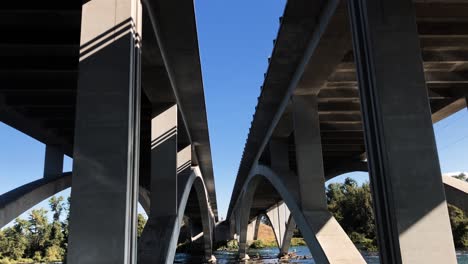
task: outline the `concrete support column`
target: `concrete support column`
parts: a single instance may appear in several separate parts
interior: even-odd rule
[[[237,223],[235,213],[234,211],[229,219],[228,218],[229,224],[229,238],[232,239],[237,239],[236,235],[237,233]]]
[[[63,172],[64,153],[57,148],[57,147],[49,145],[46,145],[45,155],[44,170],[44,178],[55,177],[56,177],[62,174]]]
[[[179,228],[178,213],[177,172],[178,167],[177,150],[177,105],[173,105],[152,119],[151,130],[151,195],[150,212],[147,223],[140,238],[138,253],[138,263],[142,264],[151,263],[171,263],[174,257],[175,249],[171,243],[174,239],[177,241],[175,230]]]
[[[258,240],[259,229],[261,222],[261,216],[257,216],[256,221],[255,219],[255,224],[254,231],[253,240]]]
[[[214,216],[210,208],[208,201],[208,196],[206,190],[200,179],[200,181],[195,182],[194,186],[199,202],[199,206],[201,215],[204,247],[205,260],[209,263],[216,262],[216,259],[212,254],[214,230],[215,226],[214,220]],[[191,152],[191,147],[187,151]]]
[[[138,193],[138,185],[140,102],[140,89],[139,76],[140,54],[139,39],[141,15],[140,0],[123,0],[107,1],[91,0],[83,4],[79,72],[77,93],[73,173],[72,181],[70,233],[67,262],[72,264],[101,263],[136,263],[136,216]],[[96,219],[108,219],[105,224],[96,224]]]
[[[250,184],[250,190],[246,190],[243,194],[241,200],[240,207],[238,208],[239,212],[239,259],[242,261],[250,259],[247,253],[248,246],[247,242],[247,238],[248,224],[250,216],[250,211],[252,204],[255,192],[259,183],[258,181],[252,181]]]
[[[269,143],[269,147],[271,167],[282,180],[285,185],[290,192],[294,195],[296,200],[299,202],[299,183],[298,176],[290,170],[289,157],[289,153],[288,138],[272,138]]]
[[[283,180],[290,193],[294,195],[297,202],[300,199],[299,194],[298,176],[290,171],[289,160],[288,140],[281,138],[272,138],[269,145],[270,149],[270,155],[271,167]],[[276,235],[279,249],[280,249],[280,256],[286,255],[289,249],[293,233],[296,226],[295,222],[293,218],[288,209],[288,215],[284,216],[286,220],[281,240],[278,240],[278,235]],[[287,209],[286,203],[281,205]],[[274,233],[277,233],[276,229]]]
[[[456,263],[456,259],[434,136],[422,62],[420,44],[412,0],[363,0],[350,2],[350,13],[353,35],[354,52],[356,60],[369,168],[378,232],[381,259],[382,263]]]
[[[247,243],[251,243],[254,240],[256,240],[255,229],[256,225],[257,227],[258,218],[257,216],[257,218],[248,224],[247,229]]]
[[[275,207],[268,210],[266,214],[274,231],[275,236],[278,247],[279,248],[281,249],[285,235],[286,230],[287,222],[290,217],[290,212],[288,208],[285,203],[280,203],[282,204],[277,204]]]
[[[283,256],[287,254],[289,250],[291,242],[291,240],[294,234],[294,230],[296,229],[296,224],[294,218],[290,215],[288,220],[286,226],[285,234],[284,234],[282,243],[280,249],[280,256]]]
[[[365,263],[365,261],[350,239],[332,215],[328,212],[325,191],[325,183],[321,143],[319,120],[317,104],[317,99],[315,95],[305,95],[301,96],[294,96],[292,100],[293,107],[294,132],[296,148],[296,158],[299,183],[300,206],[307,221],[315,235],[316,243],[312,237],[304,236],[317,264],[318,263]]]

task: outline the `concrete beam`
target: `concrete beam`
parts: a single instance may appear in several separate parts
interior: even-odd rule
[[[464,181],[455,178],[451,176],[443,175],[443,180],[445,192],[447,198],[447,202],[461,209],[466,213],[468,213],[468,183]]]
[[[409,0],[351,1],[350,12],[359,82],[371,182],[378,233],[381,259],[389,263],[456,263],[455,253],[438,159],[424,74],[418,32],[422,30],[416,24],[413,2]]]

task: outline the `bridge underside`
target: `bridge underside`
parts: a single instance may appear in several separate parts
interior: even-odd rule
[[[68,156],[73,157],[73,150],[75,131],[76,104],[80,54],[80,38],[82,23],[82,0],[62,1],[54,0],[43,3],[28,0],[20,3],[12,2],[2,4],[0,23],[0,30],[5,33],[0,38],[0,120],[47,145],[55,146]],[[194,165],[200,165],[207,183],[211,198],[215,196],[203,92],[194,21],[193,6],[188,3],[177,7],[170,4],[161,4],[161,12],[168,15],[160,15],[161,22],[173,25],[167,28],[160,28],[161,32],[158,41],[146,5],[143,10],[142,37],[141,63],[142,109],[142,123],[150,123],[152,118],[171,104],[178,103],[185,112],[179,111],[179,149],[183,148],[192,140],[201,143],[193,149],[195,154]],[[176,10],[187,18],[181,20],[172,15]],[[182,56],[179,50],[191,50],[190,56]],[[149,180],[143,177],[140,182],[148,187]],[[193,70],[181,69],[185,65],[194,65]],[[167,49],[161,49],[158,43],[163,43]],[[187,74],[191,74],[196,78],[186,79]],[[172,57],[164,60],[163,54]],[[211,199],[216,209],[216,199]],[[149,1],[153,5],[159,1]],[[148,129],[148,125],[141,128]],[[166,33],[175,31],[179,33]]]
[[[38,182],[42,185],[28,194],[38,199],[38,193],[52,194],[57,183],[47,184],[62,173],[64,154],[73,158],[71,226],[69,263],[131,263],[136,260],[135,214],[139,188],[145,195],[139,194],[151,219],[166,216],[174,217],[174,227],[180,225],[184,214],[190,218],[193,228],[204,233],[206,257],[211,259],[211,240],[214,223],[217,219],[217,206],[199,54],[193,1],[172,2],[155,0],[140,1],[132,0],[104,1],[94,0],[48,1],[43,3],[28,0],[20,2],[0,3],[0,29],[3,33],[0,39],[0,121],[44,143],[51,155],[46,154],[44,178]],[[89,222],[97,214],[116,219],[99,230]],[[180,177],[183,173],[191,175],[192,169],[198,172],[188,190]],[[160,252],[164,262],[171,263],[171,252]],[[177,238],[158,242],[172,248]],[[22,200],[19,188],[12,195]],[[88,250],[88,257],[80,256],[81,252]],[[18,213],[9,211],[7,215],[12,216]],[[9,219],[2,217],[2,224]]]
[[[437,122],[466,107],[467,103],[468,32],[465,25],[468,20],[468,3],[464,1],[412,1],[408,0],[386,1],[337,1],[289,1],[286,6],[262,87],[237,176],[229,209],[228,216],[235,222],[242,241],[242,231],[248,226],[241,222],[243,217],[251,221],[271,208],[275,208],[284,197],[264,179],[259,181],[257,191],[253,196],[250,211],[243,216],[241,208],[250,198],[246,187],[258,166],[268,166],[278,174],[286,188],[296,196],[297,203],[306,211],[317,205],[307,200],[317,191],[324,192],[323,182],[343,173],[368,170],[368,159],[378,224],[380,228],[381,257],[389,261],[417,263],[403,247],[416,242],[416,231],[405,242],[402,237],[417,222],[440,227],[440,233],[447,233],[448,222],[446,218],[445,200],[432,127]],[[441,260],[452,263],[454,259],[451,235],[441,235],[447,243],[446,254],[437,256],[428,248],[426,253],[428,261]],[[424,220],[429,210],[439,215],[430,220]],[[408,220],[392,220],[395,214]],[[410,190],[423,190],[418,196]],[[384,238],[389,232],[393,237]],[[423,203],[423,196],[429,198]],[[411,214],[405,208],[412,208]],[[423,184],[417,181],[430,181]]]
[[[290,142],[291,169],[295,171],[292,105],[290,101],[284,104],[284,96],[291,87],[290,81],[297,69],[303,70],[293,94],[317,94],[323,155],[325,171],[333,171],[348,167],[349,163],[363,161],[366,157],[363,125],[355,63],[352,48],[351,30],[346,5],[341,0],[338,9],[331,14],[327,25],[319,25],[315,20],[325,8],[324,0],[311,3],[300,2],[288,4],[282,18],[282,24],[275,42],[275,48],[272,55],[249,136],[239,173],[241,183],[248,173],[252,161],[260,148],[261,140],[253,140],[264,136],[270,128],[271,123],[280,108],[282,113],[270,137],[288,138]],[[468,94],[468,32],[465,25],[468,18],[468,4],[461,1],[419,1],[415,0],[414,4],[429,102],[431,107],[433,123],[437,122],[466,107],[466,98]],[[316,40],[315,49],[311,51],[311,33],[318,26],[323,26],[322,36]],[[309,55],[307,62],[304,66],[300,62]],[[235,191],[242,187],[236,184]]]

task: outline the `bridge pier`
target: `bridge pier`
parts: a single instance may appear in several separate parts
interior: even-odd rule
[[[289,219],[290,213],[289,208],[288,210],[287,206],[283,203],[275,205],[272,209],[271,207],[266,213],[267,216],[271,224],[271,226],[274,232],[276,241],[279,249],[281,249],[285,235],[286,228],[288,219]]]
[[[350,14],[352,26],[355,58],[356,62],[367,153],[378,232],[381,259],[382,263],[456,263],[455,251],[452,237],[435,141],[426,85],[413,3],[411,0],[350,1]]]
[[[293,229],[287,227],[290,225],[290,220],[292,219],[291,214],[289,209],[285,203],[281,203],[268,210],[266,214],[270,222],[275,235],[275,237],[278,247],[280,250],[280,256],[284,255],[288,253],[290,241],[295,227],[295,223]],[[287,240],[289,236],[289,241]]]
[[[183,196],[188,188],[193,186],[185,186],[192,175],[192,148],[191,143],[178,151],[178,106],[174,104],[163,111],[151,120],[151,175],[150,210],[147,222],[139,242],[138,263],[142,264],[149,263],[173,263],[185,207],[183,203]],[[205,250],[205,258],[208,260],[212,259],[212,223],[208,216],[211,212],[207,206],[200,206]],[[199,199],[207,200],[203,185],[195,188]],[[201,233],[196,230],[196,234]]]
[[[44,168],[44,178],[52,177],[56,177],[62,174],[63,171],[64,153],[57,148],[56,146],[46,145],[45,155]]]
[[[304,215],[314,234],[314,239],[305,235],[305,239],[307,242],[314,258],[318,263],[365,263],[365,261],[350,239],[335,219],[328,210],[325,192],[325,181],[323,163],[321,140],[317,100],[315,95],[297,95],[292,98],[293,110],[294,132],[296,151],[297,172],[299,184],[299,204]]]
[[[151,120],[151,146],[150,209],[147,223],[140,238],[138,253],[138,263],[142,264],[149,263],[170,263],[174,258],[176,247],[171,248],[170,241],[177,240],[175,232],[180,228],[178,219],[177,172],[177,105],[173,104]]]
[[[290,216],[289,214],[289,218],[286,223],[286,228],[284,232],[283,240],[280,249],[280,256],[284,256],[284,255],[288,254],[288,253],[291,243],[292,238],[294,234],[294,230],[296,229],[296,224],[294,219],[291,214]]]
[[[140,91],[139,76],[140,54],[139,41],[141,14],[140,2],[135,0],[97,1],[91,0],[83,4],[81,36],[81,45],[76,107],[76,116],[74,146],[73,151],[74,155],[70,217],[70,233],[67,263],[136,263],[136,217],[138,190],[138,175]],[[112,219],[104,224],[96,224],[96,219]]]
[[[260,221],[260,217],[262,216],[257,216],[253,221],[248,224],[247,231],[247,242],[250,242],[258,239],[258,232]]]

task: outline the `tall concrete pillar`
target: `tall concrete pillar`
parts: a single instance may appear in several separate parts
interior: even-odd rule
[[[350,13],[353,35],[354,52],[356,60],[369,168],[376,217],[381,258],[382,263],[456,263],[455,254],[434,135],[422,61],[420,45],[412,0],[364,0],[350,2]]]
[[[335,219],[328,211],[325,192],[325,183],[318,111],[317,104],[317,99],[315,95],[303,95],[301,96],[294,96],[292,100],[293,106],[294,134],[295,138],[297,170],[299,182],[299,201],[303,214],[315,235],[318,246],[311,237],[305,236],[308,245],[314,258],[317,263],[365,263],[365,261],[350,239]]]
[[[259,229],[261,222],[261,220],[262,216],[257,216],[256,220],[255,221],[255,225],[254,229],[253,240],[258,240]]]
[[[140,95],[139,74],[140,54],[139,41],[141,14],[140,0],[117,0],[109,1],[91,0],[83,4],[81,35],[81,42],[76,109],[75,138],[74,144],[70,233],[67,262],[72,264],[101,263],[136,263],[136,216],[138,192],[138,172],[140,105]],[[95,219],[107,219],[106,223],[98,223]]]
[[[237,233],[236,231],[237,227],[237,223],[235,213],[234,211],[231,216],[227,221],[229,221],[229,238],[232,239],[237,239]]]
[[[290,217],[290,212],[288,208],[285,203],[282,203],[278,204],[274,207],[269,209],[266,214],[267,215],[274,232],[277,244],[279,249],[281,249],[285,235],[288,220]]]
[[[254,218],[256,219],[254,220],[248,224],[247,229],[247,242],[249,243],[256,239],[255,228],[257,226],[258,218]]]
[[[280,256],[286,255],[288,252],[291,244],[291,240],[294,234],[294,232],[296,228],[296,223],[292,215],[290,215],[288,220],[286,226],[285,234],[284,234],[282,243],[280,247]]]
[[[151,155],[151,195],[150,212],[147,223],[140,238],[138,253],[138,263],[142,264],[151,263],[171,263],[175,253],[175,248],[170,248],[173,246],[170,242],[177,239],[175,231],[179,226],[178,216],[177,173],[178,164],[177,155],[177,105],[173,105],[152,119],[151,136],[151,142],[152,146]]]
[[[247,253],[248,246],[247,239],[248,224],[250,216],[250,209],[252,206],[253,198],[259,182],[255,180],[251,182],[249,187],[252,189],[244,190],[242,196],[238,213],[239,214],[238,218],[239,226],[239,260],[244,261],[250,259]]]
[[[57,148],[56,146],[46,145],[45,155],[44,170],[44,178],[52,177],[56,177],[62,174],[63,172],[64,153]]]
[[[287,138],[271,138],[269,144],[270,161],[272,170],[276,172],[279,177],[280,177],[287,188],[295,197],[299,202],[299,180],[297,175],[290,170],[289,157],[289,144]]]

